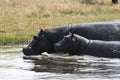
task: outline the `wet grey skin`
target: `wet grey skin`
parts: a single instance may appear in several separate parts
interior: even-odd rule
[[[70,34],[66,36],[64,36],[64,38],[62,40],[57,43],[54,44],[54,47],[57,52],[61,52],[68,53],[71,55],[88,55],[100,57],[113,58],[120,58],[120,41],[110,41],[94,40],[90,40],[86,38],[76,34]]]
[[[97,22],[85,23],[81,23],[69,25],[59,26],[53,28],[43,29],[43,30],[41,29],[39,33],[36,35],[37,39],[36,38],[31,41],[28,45],[28,46],[23,48],[23,51],[24,55],[39,55],[43,52],[53,53],[57,53],[56,52],[54,48],[54,44],[60,41],[65,35],[69,34],[69,32],[80,35],[88,39],[96,40],[113,41],[119,41],[120,39],[120,21],[106,21],[102,22]]]

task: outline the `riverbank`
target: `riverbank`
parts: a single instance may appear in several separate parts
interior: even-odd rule
[[[82,0],[56,0],[48,0],[50,1],[44,0],[4,0],[0,0],[0,45],[14,44],[25,43],[29,42],[32,38],[32,36],[37,34],[39,28],[48,28],[63,25],[76,23],[85,22],[104,21],[109,20],[113,20],[120,19],[120,4],[116,4],[116,5],[111,4],[111,0],[91,0],[93,1],[88,3],[84,2],[83,4]]]

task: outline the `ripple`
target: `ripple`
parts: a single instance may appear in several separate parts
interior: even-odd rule
[[[86,80],[119,80],[120,78],[120,59],[116,58],[107,58],[88,56],[70,56],[62,54],[63,55],[53,54],[45,54],[37,56],[26,56],[23,60],[23,55],[21,51],[22,47],[23,46],[18,47],[14,46],[13,47],[9,46],[10,47],[5,47],[0,50],[0,74],[0,80],[67,80],[67,79],[71,80],[75,79],[76,80],[81,80],[79,79]]]

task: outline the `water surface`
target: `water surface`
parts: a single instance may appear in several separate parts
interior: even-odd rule
[[[119,80],[120,78],[120,59],[114,58],[113,59],[109,58],[101,58],[89,56],[76,56],[58,55],[52,54],[51,53],[50,58],[43,58],[43,56],[38,56],[40,57],[39,60],[37,60],[23,59],[23,55],[21,51],[23,46],[24,45],[20,45],[18,46],[1,46],[0,49],[0,80],[82,80],[80,79],[85,80]]]

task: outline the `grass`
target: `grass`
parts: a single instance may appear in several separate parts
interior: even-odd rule
[[[48,28],[57,26],[62,25],[77,23],[84,22],[103,21],[107,20],[111,20],[120,19],[120,4],[116,4],[116,5],[111,4],[111,0],[0,0],[0,44],[2,45],[13,44],[18,44],[25,43],[32,39],[32,36],[37,34],[39,28]]]

